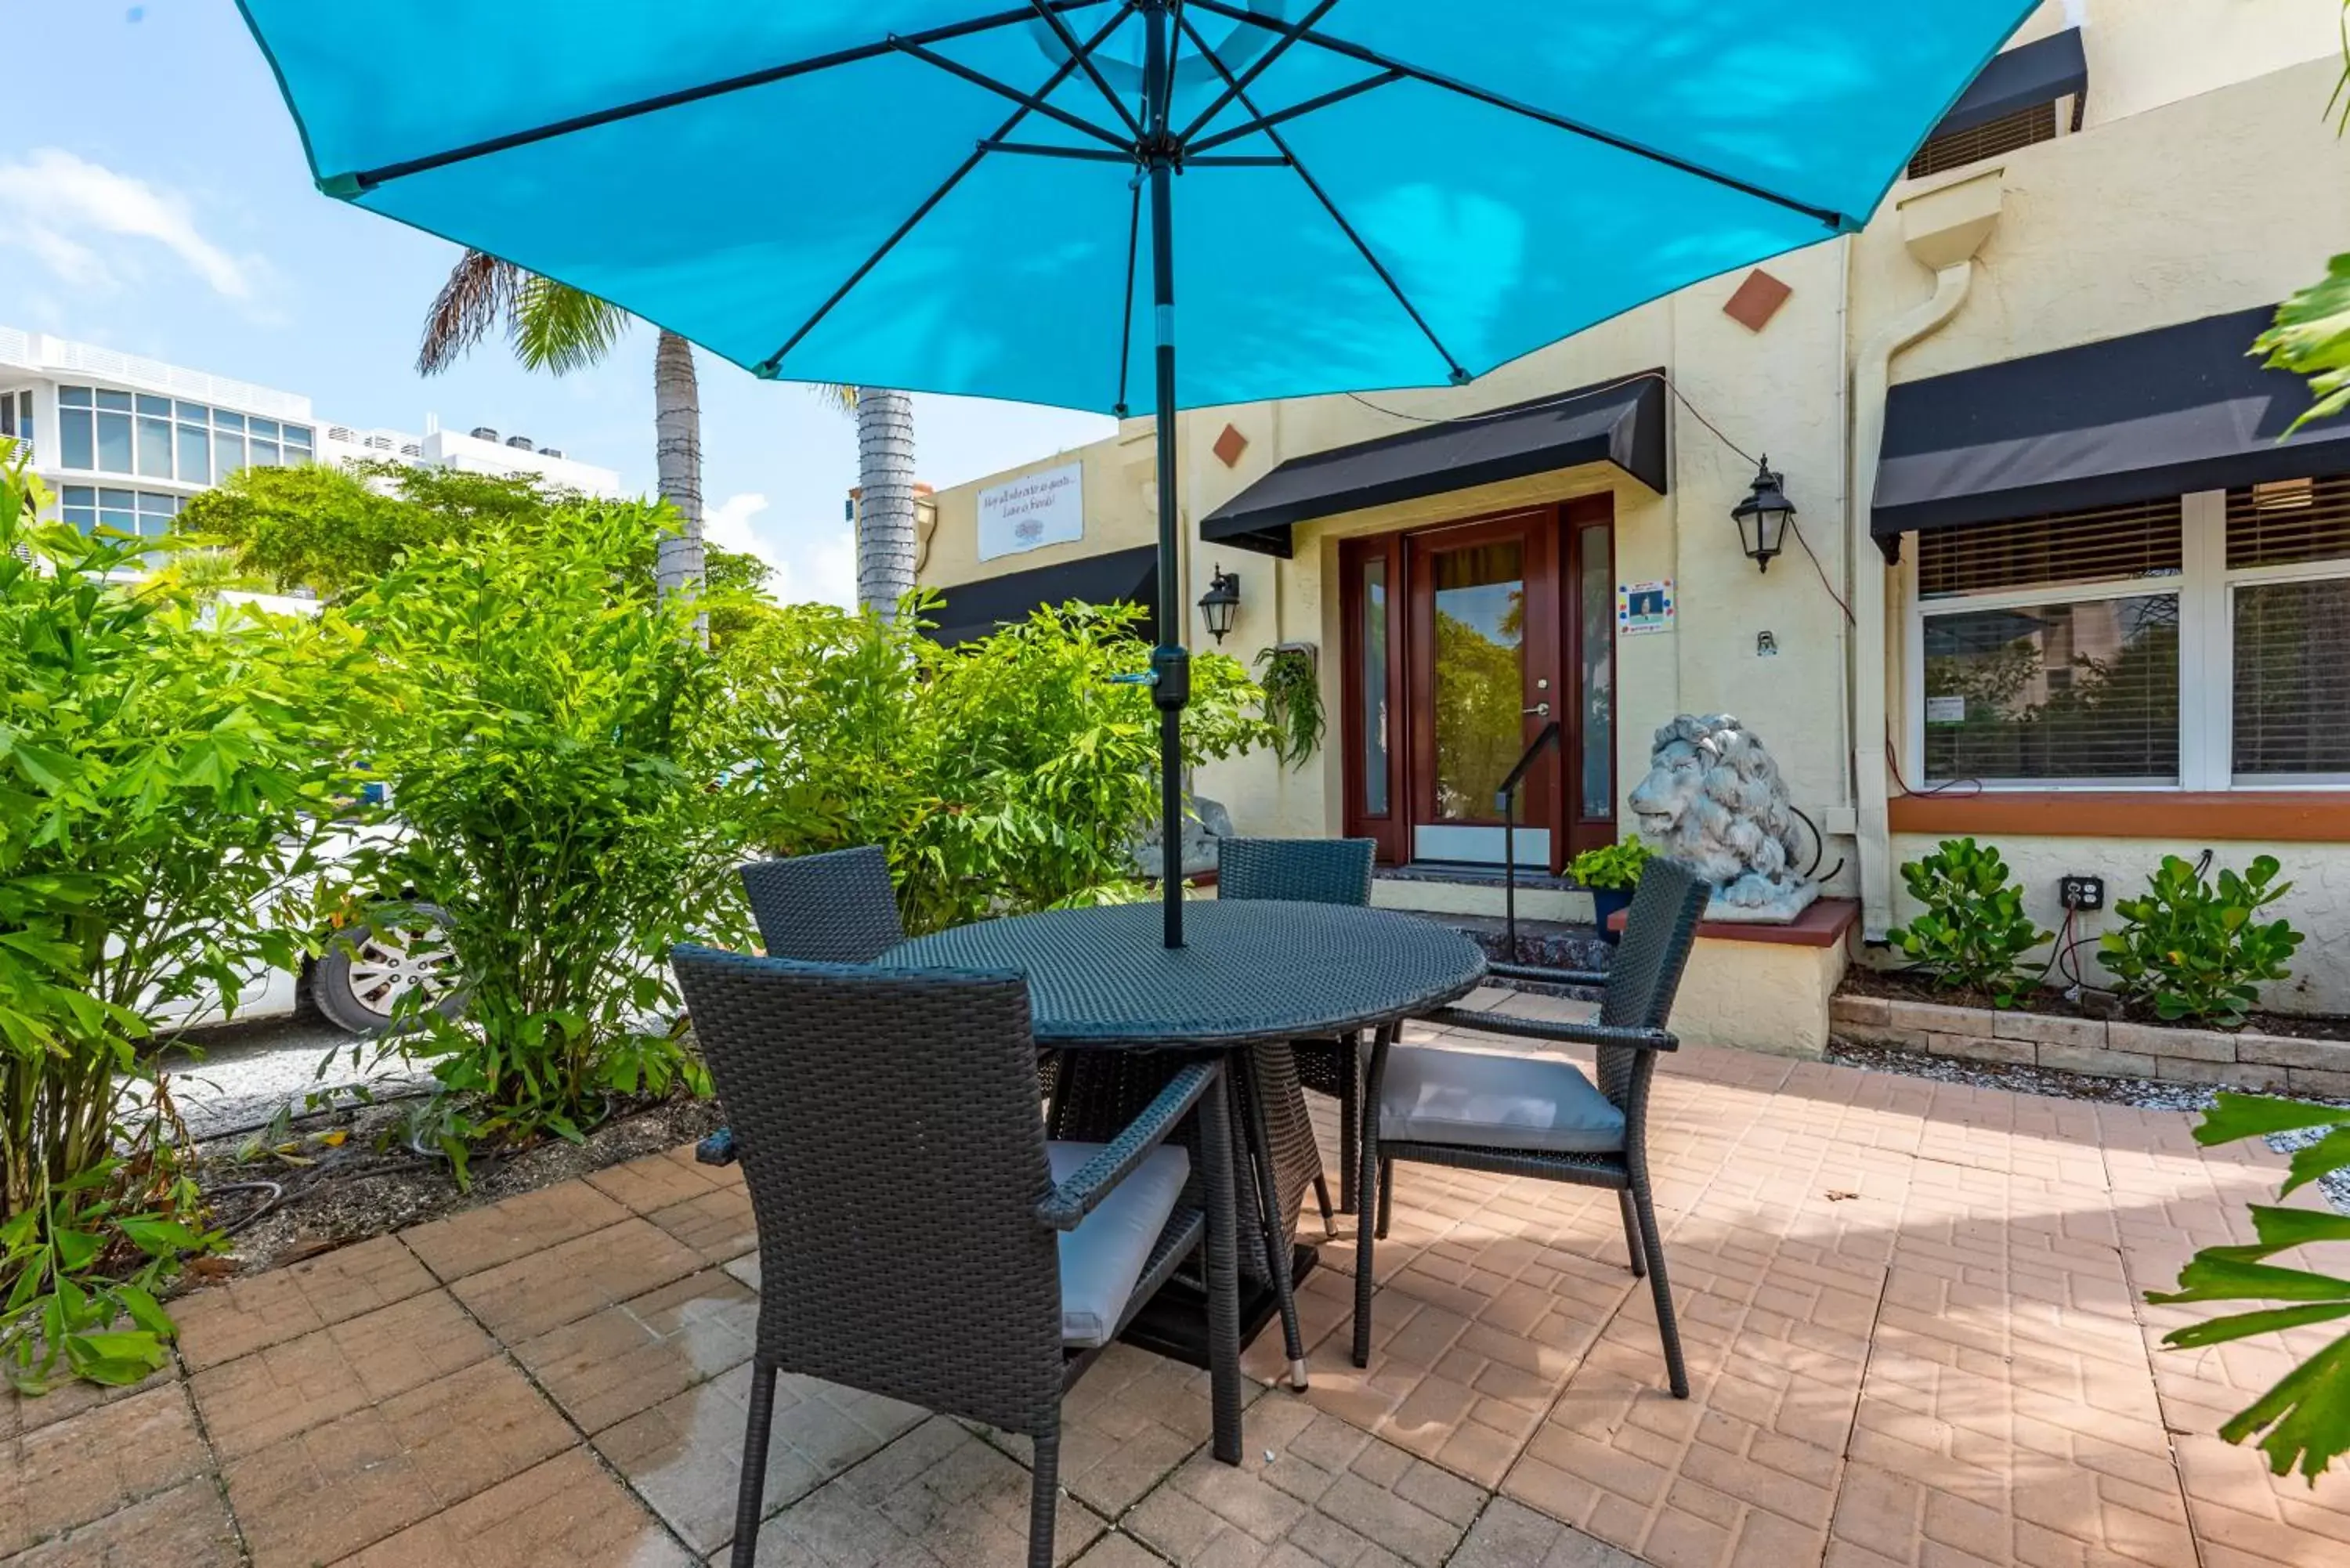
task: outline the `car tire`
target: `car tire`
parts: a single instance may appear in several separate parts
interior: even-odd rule
[[[448,922],[445,912],[432,904],[411,904],[379,911],[377,919],[344,927],[330,934],[323,950],[310,966],[309,998],[328,1022],[355,1035],[378,1035],[392,1024],[394,1010],[407,992],[423,986],[432,994],[427,1005],[445,1015],[453,1013],[463,1001],[452,975],[452,957],[441,935]]]

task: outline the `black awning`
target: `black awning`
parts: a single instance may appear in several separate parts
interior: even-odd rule
[[[1660,371],[1587,390],[1570,392],[1286,461],[1201,520],[1201,538],[1284,557],[1291,556],[1291,529],[1296,523],[1602,461],[1612,462],[1661,495],[1667,489],[1665,387]]]
[[[1929,134],[1929,139],[1969,130],[2068,95],[2080,101],[2087,90],[2087,70],[2080,31],[2077,26],[1996,55]]]
[[[2301,376],[2262,369],[2245,350],[2273,317],[2273,306],[2263,306],[1895,386],[1888,396],[1870,530],[1891,558],[1900,535],[2306,476],[2350,472],[2350,421],[2333,418],[2278,441],[2312,400]]]
[[[1074,600],[1095,605],[1139,604],[1147,613],[1137,632],[1147,641],[1156,641],[1157,548],[1144,545],[965,583],[944,590],[944,602],[934,614],[938,626],[929,634],[943,645],[951,646],[988,635],[1004,624],[1024,620],[1036,608]]]

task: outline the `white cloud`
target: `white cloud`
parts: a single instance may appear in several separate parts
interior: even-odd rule
[[[754,524],[754,519],[769,511],[771,503],[764,493],[737,493],[704,514],[703,536],[707,545],[754,556],[768,566],[773,574],[767,587],[774,597],[784,603],[819,602],[851,607],[855,603],[854,543],[848,529],[838,525],[815,536],[798,535],[787,549]]]
[[[202,234],[185,198],[57,148],[42,148],[13,161],[0,161],[0,244],[22,246],[65,283],[93,290],[113,289],[140,269],[138,254],[122,246],[103,254],[94,242],[113,239],[152,242],[172,253],[216,293],[239,301],[253,299],[261,265],[255,259],[235,257]]]

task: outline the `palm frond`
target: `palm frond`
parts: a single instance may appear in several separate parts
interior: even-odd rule
[[[499,321],[511,318],[516,295],[527,274],[512,264],[481,251],[469,249],[454,266],[429,310],[416,365],[420,375],[431,375],[445,369],[478,344]]]
[[[569,286],[532,274],[524,273],[508,317],[509,334],[518,360],[527,369],[563,374],[596,364],[607,354],[623,334],[631,317],[610,303]]]
[[[854,385],[825,382],[810,382],[803,384],[820,400],[837,406],[838,410],[845,413],[853,413],[856,408],[859,389]]]

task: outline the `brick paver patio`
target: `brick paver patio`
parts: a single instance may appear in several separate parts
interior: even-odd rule
[[[1372,1367],[1348,1365],[1351,1231],[1302,1293],[1315,1386],[1303,1397],[1253,1384],[1243,1468],[1209,1459],[1203,1376],[1121,1347],[1070,1398],[1059,1536],[1064,1561],[1097,1568],[1171,1563],[1288,1568],[1634,1568],[1635,1564],[1856,1568],[2252,1568],[2350,1564],[2350,1475],[2306,1488],[2211,1434],[2289,1362],[2272,1341],[2190,1355],[2157,1347],[2178,1315],[2141,1304],[2198,1245],[2244,1239],[2243,1202],[2272,1198],[2281,1160],[2261,1148],[2198,1149],[2188,1116],[2033,1097],[1732,1052],[1688,1050],[1659,1076],[1651,1140],[1694,1397],[1665,1396],[1649,1296],[1629,1276],[1610,1194],[1407,1167],[1381,1270]],[[0,1561],[29,1566],[653,1568],[725,1560],[759,1274],[741,1181],[676,1151],[185,1298],[179,1364],[137,1389],[0,1402]],[[788,1378],[780,1392],[760,1563],[780,1568],[1013,1568],[1024,1555],[1024,1444],[848,1390]],[[1250,1353],[1256,1379],[1278,1370],[1277,1332]],[[1573,1004],[1513,997],[1503,1006],[1537,1012]]]

